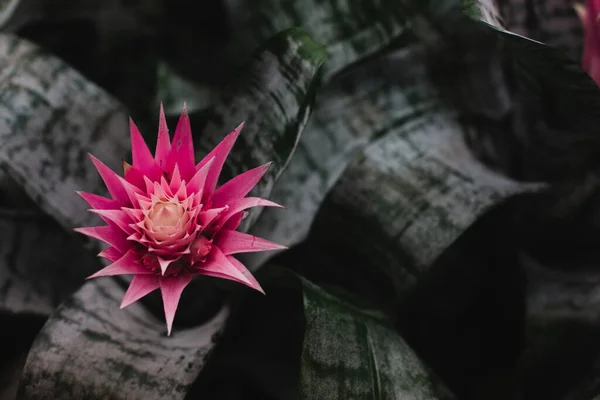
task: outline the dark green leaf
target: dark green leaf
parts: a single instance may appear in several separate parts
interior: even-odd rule
[[[377,310],[357,305],[355,299],[342,291],[328,292],[282,268],[270,265],[261,269],[257,275],[268,296],[249,292],[239,301],[233,315],[239,316],[226,328],[221,344],[190,394],[190,399],[202,396],[207,399],[233,399],[249,397],[273,400],[314,399],[350,400],[355,399],[454,399],[436,377],[432,375],[394,329],[388,319]]]
[[[448,0],[430,1],[426,2],[385,0],[378,2],[367,0],[340,1],[336,0],[285,1],[265,0],[260,2],[242,1],[231,3],[229,24],[232,28],[229,38],[211,58],[180,60],[181,68],[187,69],[189,78],[201,80],[208,78],[225,81],[233,75],[234,68],[246,59],[252,51],[277,32],[296,26],[300,27],[326,47],[329,57],[323,68],[322,78],[326,81],[349,66],[382,50],[394,40],[409,32],[415,22],[420,19],[435,19],[434,15],[440,10],[458,5],[458,1]]]
[[[289,164],[311,113],[317,74],[327,55],[324,48],[315,43],[302,29],[293,28],[279,34],[270,40],[241,74],[237,80],[222,97],[209,113],[206,127],[198,143],[198,152],[207,153],[228,133],[242,122],[247,121],[238,142],[227,161],[225,175],[230,177],[270,161],[274,162],[266,175],[253,191],[255,195],[268,198],[274,184]]]
[[[0,97],[2,105],[0,112],[0,166],[10,177],[23,186],[25,190],[41,207],[67,229],[82,225],[88,225],[97,219],[86,210],[87,206],[74,191],[81,190],[98,193],[104,191],[100,178],[87,155],[88,150],[116,170],[120,168],[122,157],[127,154],[129,146],[126,115],[119,103],[61,61],[27,42],[9,35],[0,35]]]
[[[357,307],[329,293],[307,281],[303,280],[306,323],[300,380],[300,399],[390,399],[394,398],[441,399],[435,392],[434,379],[423,364],[393,328],[390,322],[377,311]]]
[[[0,312],[46,316],[68,295],[78,288],[85,277],[101,266],[97,259],[82,246],[83,242],[73,235],[66,232],[52,219],[38,211],[0,208],[0,230],[2,237],[0,244]],[[73,265],[77,268],[69,268]]]
[[[119,306],[125,291],[114,280],[106,279],[86,283],[75,295],[56,310],[36,339],[30,351],[20,384],[19,399],[98,399],[102,398],[134,400],[139,399],[182,399],[205,363],[209,353],[215,345],[216,335],[220,330],[229,312],[224,308],[210,321],[203,325],[176,332],[170,337],[165,336],[164,320],[155,318],[138,303],[120,311]]]

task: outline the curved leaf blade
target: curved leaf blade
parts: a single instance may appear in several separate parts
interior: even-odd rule
[[[224,176],[231,177],[262,164],[272,161],[273,163],[263,178],[251,193],[255,196],[268,198],[274,184],[287,166],[296,148],[311,112],[317,74],[327,55],[324,48],[318,45],[301,29],[293,28],[282,32],[267,42],[261,51],[259,51],[238,79],[227,91],[209,113],[207,125],[200,139],[196,139],[198,152],[208,153],[222,138],[228,132],[245,120],[245,125],[225,165]]]
[[[0,37],[0,78],[2,106],[0,110],[0,167],[14,180],[20,183],[29,195],[42,209],[53,217],[68,230],[76,226],[93,224],[97,219],[88,212],[86,204],[75,194],[76,189],[99,193],[105,190],[97,173],[87,157],[87,152],[91,151],[115,170],[121,163],[121,157],[128,153],[127,119],[121,105],[101,89],[59,60],[26,41],[3,33]]]
[[[33,315],[48,316],[63,299],[79,287],[86,276],[99,266],[98,259],[83,247],[81,241],[75,236],[64,231],[55,221],[38,211],[4,209],[0,207],[0,229],[2,239],[0,243],[0,312]],[[77,268],[68,268],[69,265],[77,265]]]
[[[21,380],[18,399],[69,399],[78,398],[145,399],[183,399],[188,389],[204,366],[208,355],[215,345],[215,336],[221,329],[228,314],[227,309],[223,309],[210,321],[203,325],[175,332],[172,337],[160,336],[165,331],[164,322],[156,319],[138,303],[120,311],[119,305],[125,291],[112,279],[88,281],[74,296],[55,311],[36,339],[30,351]]]
[[[304,310],[306,318],[306,329],[304,339],[304,346],[301,358],[300,399],[402,399],[441,399],[436,392],[435,379],[395,330],[387,319],[378,312],[360,308],[338,298],[302,278],[304,297]]]

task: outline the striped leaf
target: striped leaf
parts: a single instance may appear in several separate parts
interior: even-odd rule
[[[264,0],[259,2],[245,1],[229,2],[230,19],[227,23],[232,27],[231,40],[225,43],[213,59],[181,60],[181,68],[186,69],[190,79],[220,79],[225,82],[233,73],[236,66],[267,39],[279,31],[296,26],[303,28],[311,37],[315,38],[326,47],[329,57],[323,68],[322,78],[326,81],[334,75],[350,65],[375,54],[399,37],[409,33],[414,22],[423,18],[427,19],[439,9],[445,9],[454,0],[440,0],[428,2],[383,0],[378,2],[367,0],[352,0],[348,1],[332,0],[323,1],[315,0],[293,1]],[[204,71],[195,77],[192,71]]]
[[[0,290],[0,309],[16,313],[47,315],[68,295],[80,285],[84,277],[99,265],[96,259],[84,249],[82,239],[64,230],[94,222],[86,206],[74,190],[104,191],[103,185],[87,155],[90,150],[117,168],[120,158],[128,147],[126,118],[119,104],[104,92],[61,61],[27,42],[9,35],[0,35],[0,96],[3,100],[0,112],[0,219],[3,235],[0,263],[0,274],[4,282]]]
[[[189,387],[202,369],[228,314],[227,309],[223,309],[210,321],[203,325],[175,332],[172,337],[164,336],[164,321],[155,318],[138,303],[120,311],[119,306],[125,290],[112,279],[87,282],[76,294],[57,309],[37,337],[30,351],[21,380],[18,399],[98,399],[102,398],[134,400],[139,399],[183,399]]]
[[[377,311],[357,307],[331,294],[306,280],[302,280],[304,291],[304,311],[306,323],[301,361],[300,384],[300,399],[386,399],[399,398],[430,399],[453,398],[449,396],[440,397],[436,392],[435,379],[392,326],[389,320]]]
[[[407,49],[364,64],[355,68],[320,91],[316,99],[315,110],[305,130],[289,166],[274,188],[270,198],[286,206],[285,212],[277,212],[267,209],[262,212],[259,221],[252,229],[252,234],[272,239],[289,247],[305,239],[313,219],[326,195],[349,163],[373,138],[384,134],[398,125],[415,119],[426,118],[435,111],[436,102],[426,98],[421,102],[420,87],[426,76],[412,60],[422,54],[418,49]],[[273,255],[255,253],[245,259],[253,265],[258,265]],[[401,76],[397,75],[399,88],[394,87],[388,80],[395,69],[397,64],[403,72]]]
[[[545,43],[563,50],[574,60],[579,60],[582,53],[583,41],[583,29],[573,7],[577,3],[584,3],[584,1],[542,0],[510,0],[495,2],[503,22],[502,27],[511,32]],[[478,0],[479,3],[490,3],[490,0]]]
[[[371,399],[455,399],[426,367],[393,328],[390,320],[383,314],[337,288],[325,290],[283,268],[270,264],[261,269],[256,275],[269,296],[262,296],[248,291],[231,313],[236,317],[222,335],[222,345],[215,352],[206,370],[190,393],[190,398],[216,399],[265,398],[281,400],[296,399],[330,399],[334,400]],[[234,373],[237,379],[229,378]]]
[[[87,156],[88,150],[103,159],[112,168],[119,168],[123,157],[128,153],[129,143],[126,114],[118,102],[60,60],[44,52],[26,41],[5,34],[0,36],[0,95],[2,105],[0,111],[0,166],[14,181],[18,182],[42,209],[53,217],[65,228],[91,224],[94,220],[87,210],[87,206],[74,191],[81,190],[99,193],[105,190],[97,173]]]
[[[0,208],[0,230],[2,234],[0,245],[0,312],[9,313],[48,316],[61,301],[80,286],[83,279],[101,266],[96,257],[82,246],[82,241],[65,231],[51,218],[38,211]]]
[[[230,177],[267,162],[273,162],[266,175],[253,190],[254,195],[268,198],[274,184],[289,164],[311,113],[317,74],[327,55],[324,48],[317,44],[301,29],[292,28],[277,35],[266,43],[262,50],[257,52],[251,63],[242,71],[236,80],[207,115],[207,122],[201,137],[197,141],[197,151],[206,154],[221,140],[224,134],[232,130],[242,122],[246,121],[242,132],[225,165],[224,176]]]

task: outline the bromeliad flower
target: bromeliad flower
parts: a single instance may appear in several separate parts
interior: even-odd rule
[[[584,52],[582,60],[582,67],[592,78],[600,86],[600,0],[586,0],[585,5],[581,4],[576,4],[575,9],[583,25],[585,33]]]
[[[225,161],[244,124],[234,130],[201,161],[195,164],[190,122],[185,105],[171,143],[163,109],[161,104],[156,153],[152,155],[134,123],[130,118],[130,130],[132,150],[132,164],[124,163],[124,178],[118,175],[97,159],[90,155],[112,198],[107,198],[89,193],[79,193],[105,222],[106,226],[79,228],[75,230],[109,244],[99,255],[113,263],[88,278],[130,274],[134,276],[121,304],[122,309],[157,289],[161,290],[168,332],[170,336],[174,316],[183,290],[196,275],[206,275],[236,281],[262,292],[261,287],[244,265],[231,255],[238,253],[280,249],[284,247],[260,238],[237,231],[246,209],[258,206],[282,207],[271,201],[254,197],[245,197],[267,171],[270,163],[257,167],[239,175],[217,188],[218,179]]]

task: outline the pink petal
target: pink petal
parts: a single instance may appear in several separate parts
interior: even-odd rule
[[[234,265],[218,248],[214,247],[208,256],[208,260],[198,268],[197,272],[200,274],[231,280],[245,285],[260,291],[263,291],[255,282],[254,278],[250,279],[251,274],[240,271],[237,265]]]
[[[126,235],[115,227],[109,226],[97,226],[95,227],[91,227],[75,228],[74,230],[79,233],[89,236],[102,241],[115,248],[123,253],[127,252],[131,246],[127,239]]]
[[[178,164],[175,164],[175,166],[171,177],[170,184],[170,188],[173,193],[175,193],[179,190],[182,185],[182,182]]]
[[[122,309],[126,307],[152,292],[160,287],[159,283],[158,276],[151,274],[146,274],[142,275],[135,275],[132,280],[125,294],[120,307]]]
[[[97,209],[116,209],[120,208],[119,203],[114,200],[103,197],[95,194],[83,192],[78,191],[77,194],[79,194],[92,208]]]
[[[242,198],[248,194],[251,190],[260,180],[264,175],[272,163],[271,162],[245,172],[233,178],[218,188],[214,193],[212,197],[212,207],[221,207],[229,203],[230,201]]]
[[[218,247],[225,255],[247,252],[253,252],[273,250],[286,249],[286,247],[269,241],[265,239],[234,230],[221,230],[214,241],[214,245]]]
[[[127,208],[123,207],[122,210],[124,212],[133,220],[131,221],[141,221],[144,217],[144,212],[140,209]]]
[[[221,229],[224,230],[224,229],[229,230],[236,230],[239,226],[244,218],[244,213],[243,211],[234,215],[228,219]]]
[[[144,181],[146,188],[145,190],[148,195],[156,194],[155,193],[155,181],[150,180],[149,178],[144,176]]]
[[[187,189],[188,193],[197,193],[201,194],[205,185],[206,179],[209,171],[214,161],[214,157],[211,157],[203,166],[199,168],[191,179],[187,184]]]
[[[231,256],[227,256],[227,258],[231,263],[233,265],[249,280],[252,285],[250,287],[260,292],[264,295],[265,293],[259,283],[252,274],[240,261],[235,258]]]
[[[90,154],[90,156],[97,169],[105,183],[112,197],[123,205],[133,205],[137,207],[137,199],[135,195],[136,193],[140,193],[140,189],[125,180],[107,167],[107,166]]]
[[[133,233],[134,229],[128,226],[133,223],[128,214],[120,210],[93,210],[89,210],[101,216],[106,222],[111,221],[117,225],[121,229],[128,234]]]
[[[145,188],[144,183],[144,176],[141,171],[134,167],[128,167],[124,172],[124,176],[125,180],[138,188],[143,190]]]
[[[227,205],[226,207],[210,209],[205,211],[201,211],[198,216],[198,220],[199,224],[203,227],[205,227],[211,223],[214,219],[223,213],[228,209]]]
[[[168,335],[170,335],[174,318],[181,295],[186,286],[190,283],[192,278],[191,275],[180,275],[182,276],[166,277],[162,277],[159,279],[162,296],[167,327],[168,331]]]
[[[139,170],[144,171],[151,170],[155,165],[155,161],[143,138],[131,117],[129,120],[131,141],[132,155],[132,160],[133,166]]]
[[[194,151],[191,127],[186,105],[184,104],[183,110],[175,130],[174,136],[171,145],[171,150],[167,162],[167,172],[171,172],[175,165],[178,165],[184,180],[189,180],[195,172],[194,157]]]
[[[214,227],[212,228],[214,232],[219,231],[229,218],[233,216],[239,212],[244,210],[248,208],[261,206],[282,208],[284,207],[269,200],[253,197],[249,197],[245,198],[239,199],[232,201],[229,205],[228,210],[223,213]]]
[[[105,276],[123,275],[132,274],[152,274],[153,272],[138,263],[137,258],[134,253],[130,250],[123,256],[119,259],[113,263],[90,276],[86,279],[90,279]]]
[[[155,194],[156,192],[156,188],[159,187],[160,187],[165,194],[170,197],[173,197],[174,195],[170,188],[168,183],[164,176],[162,176],[160,181],[160,185],[158,187],[155,183]]]
[[[210,158],[214,157],[215,159],[211,167],[207,177],[204,189],[204,197],[205,199],[212,195],[215,189],[225,161],[237,139],[243,127],[244,123],[242,123],[233,131],[228,135],[197,165],[196,169],[200,168],[206,164]]]
[[[162,274],[164,275],[168,267],[174,260],[170,260],[159,257],[157,257],[161,270]]]
[[[161,102],[160,108],[160,112],[158,134],[156,150],[155,154],[155,158],[156,162],[160,168],[164,171],[167,165],[167,159],[171,150],[171,145],[168,128],[165,117],[164,110],[162,103]]]
[[[108,247],[99,253],[98,256],[106,259],[112,262],[114,262],[121,258],[123,254],[115,248],[113,247]]]
[[[124,187],[120,178],[116,173],[109,168],[103,163],[92,155],[90,154],[91,159],[99,173],[113,199],[124,205],[129,205],[130,201],[129,196],[127,191]]]

